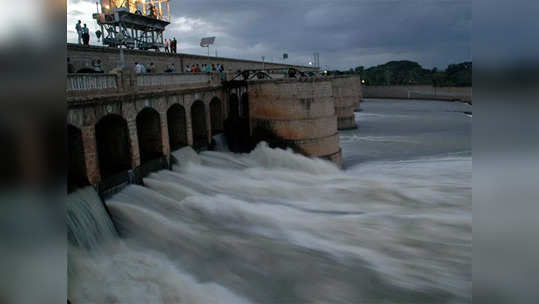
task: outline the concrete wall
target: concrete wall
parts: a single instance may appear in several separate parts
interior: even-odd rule
[[[271,145],[281,147],[290,147],[296,152],[308,156],[326,158],[341,167],[342,163],[334,100],[332,94],[332,84],[331,79],[312,79],[310,80],[290,80],[268,81],[249,83],[249,91],[250,125],[253,138],[266,141]]]
[[[356,87],[358,90],[358,98],[356,102],[355,111],[360,111],[360,104],[362,100],[364,97],[364,86],[362,85],[360,77],[357,77],[355,78],[356,82]]]
[[[338,130],[354,129],[357,128],[355,120],[354,112],[361,98],[360,93],[361,86],[359,76],[339,76],[341,77],[336,77],[331,80],[332,85],[332,89],[335,105],[335,110],[338,120]]]
[[[471,102],[472,100],[472,87],[435,87],[428,85],[419,85],[415,86],[363,86],[363,98],[385,98],[408,99],[410,95],[410,99],[428,99],[451,100],[459,100]],[[412,92],[408,94],[409,91],[420,91],[418,92]],[[454,96],[450,95],[454,94]]]
[[[264,64],[264,68],[283,68],[294,67],[303,70],[316,70],[311,67],[307,67],[288,65],[269,63],[264,63],[257,61],[245,60],[217,57],[210,57],[186,54],[168,54],[160,52],[133,50],[124,50],[125,58],[125,62],[128,67],[134,67],[135,62],[143,63],[148,67],[151,62],[155,64],[157,72],[163,73],[170,64],[174,63],[178,72],[183,72],[186,65],[199,64],[200,67],[203,64],[222,64],[227,71],[234,71],[246,69],[261,69]],[[67,44],[67,56],[77,71],[86,67],[92,67],[92,62],[100,59],[102,63],[102,68],[106,73],[117,67],[120,62],[120,50],[115,48],[92,46],[82,46],[74,44]]]

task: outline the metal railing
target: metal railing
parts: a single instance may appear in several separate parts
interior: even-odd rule
[[[69,74],[67,77],[66,91],[69,92],[77,91],[98,90],[114,90],[118,88],[117,77],[115,74]]]

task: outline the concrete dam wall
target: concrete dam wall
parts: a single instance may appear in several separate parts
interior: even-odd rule
[[[96,185],[101,193],[111,193],[126,183],[140,182],[141,178],[153,171],[169,167],[171,152],[185,146],[191,146],[197,150],[214,148],[212,137],[224,132],[232,152],[234,142],[247,144],[248,149],[260,141],[267,141],[272,147],[289,148],[305,156],[322,158],[342,166],[338,129],[352,128],[356,125],[353,112],[360,98],[358,87],[359,79],[351,77],[328,77],[294,78],[241,81],[222,81],[213,74],[192,73],[178,74],[152,74],[136,75],[131,72],[116,74],[69,74],[66,87],[69,159],[68,186],[73,189],[90,184]]]
[[[342,166],[341,150],[339,144],[339,137],[337,129],[337,117],[335,113],[335,103],[332,94],[332,79],[317,78],[319,79],[268,81],[248,83],[251,135],[255,141],[265,140],[273,147],[290,147],[296,152],[308,156],[324,158],[333,162],[339,166]]]
[[[335,110],[338,121],[338,130],[354,129],[358,127],[355,120],[354,112],[358,107],[361,97],[361,86],[359,77],[342,76],[333,78],[331,82],[333,95],[335,104]]]
[[[426,99],[449,100],[459,100],[468,102],[472,102],[472,87],[435,87],[428,85],[418,85],[414,86],[363,86],[364,96],[366,98],[384,98],[407,99]]]

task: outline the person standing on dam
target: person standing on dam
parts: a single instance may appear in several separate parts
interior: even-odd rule
[[[155,73],[155,66],[153,62],[151,62],[147,71],[149,73]]]
[[[164,49],[165,53],[170,53],[170,43],[168,39],[165,39],[164,44]]]
[[[86,24],[85,23],[82,29],[82,34],[83,44],[88,47],[90,38],[89,31],[89,30]]]
[[[177,53],[177,41],[175,37],[174,37],[171,43],[171,52],[175,54]]]
[[[78,35],[78,44],[81,45],[82,43],[82,31],[81,20],[78,20],[78,21],[75,27]]]
[[[135,70],[136,74],[142,74],[146,73],[146,69],[144,65],[140,63],[136,62],[135,63]]]

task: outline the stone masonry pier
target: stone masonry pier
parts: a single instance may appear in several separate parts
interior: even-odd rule
[[[360,89],[361,89],[359,76],[337,76],[332,79],[332,88],[335,105],[335,110],[338,120],[338,130],[356,129],[357,125],[355,119],[354,112],[358,107],[361,97]]]

